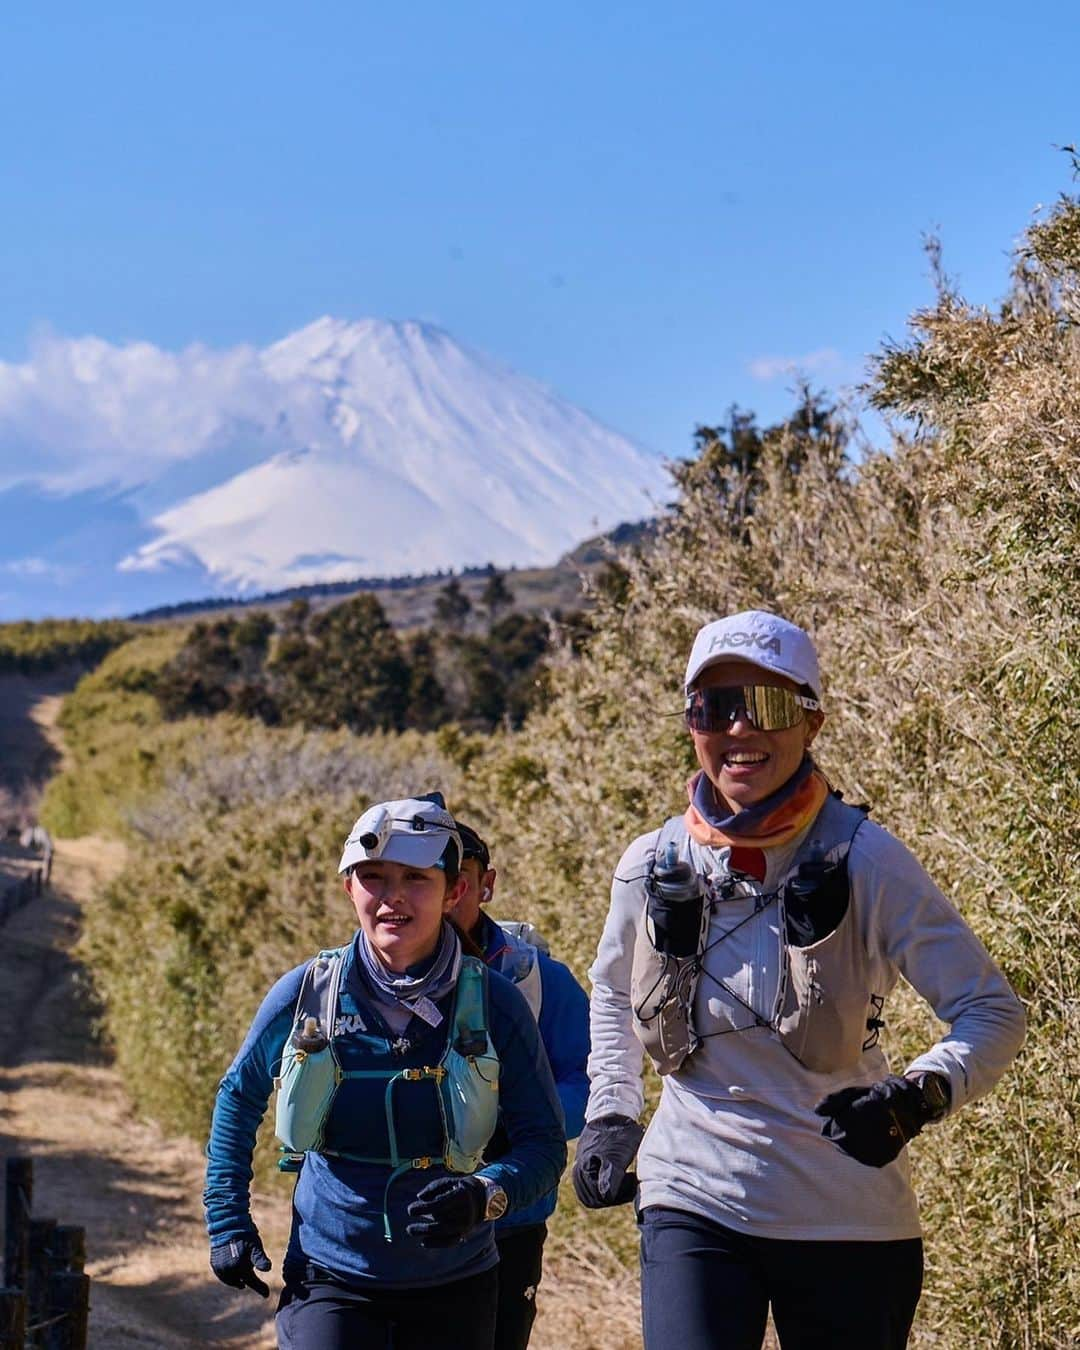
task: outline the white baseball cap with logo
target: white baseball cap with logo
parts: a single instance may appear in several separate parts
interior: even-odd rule
[[[804,630],[784,619],[765,611],[749,610],[714,621],[701,628],[695,637],[685,674],[685,687],[688,691],[707,667],[721,661],[739,660],[786,677],[801,685],[808,685],[816,700],[821,698],[821,679],[816,651],[812,640]]]
[[[356,821],[345,843],[338,871],[342,874],[358,862],[369,860],[388,860],[415,867],[440,867],[449,840],[455,844],[459,867],[462,853],[461,841],[452,814],[439,802],[422,798],[410,798],[380,803],[372,806]]]

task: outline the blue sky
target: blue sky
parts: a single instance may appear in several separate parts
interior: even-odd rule
[[[1076,5],[1066,3],[834,4],[548,4],[330,2],[100,3],[14,7],[5,15],[0,255],[0,361],[24,361],[38,331],[164,346],[267,344],[323,314],[427,319],[552,387],[659,455],[686,452],[695,422],[718,419],[733,401],[773,418],[787,409],[792,362],[829,387],[853,383],[884,336],[901,336],[907,314],[932,296],[920,237],[939,230],[947,269],[971,298],[992,302],[1006,285],[1008,248],[1035,208],[1069,187],[1068,161],[1052,146],[1079,138]]]

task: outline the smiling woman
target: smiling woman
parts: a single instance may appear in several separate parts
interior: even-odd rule
[[[805,698],[794,680],[773,670],[754,670],[752,685],[745,660],[727,659],[705,667],[688,694],[687,723],[691,733],[697,758],[707,778],[734,814],[763,799],[786,783],[797,770],[824,721],[817,699]]]
[[[227,1285],[269,1293],[258,1273],[271,1267],[250,1215],[248,1185],[256,1131],[272,1088],[278,1086],[277,1131],[283,1146],[282,1169],[299,1171],[277,1323],[278,1345],[308,1350],[371,1344],[486,1350],[494,1345],[497,1287],[492,1222],[510,1210],[527,1207],[555,1188],[566,1157],[560,1104],[529,1005],[511,982],[490,976],[484,962],[467,955],[445,913],[463,894],[461,837],[440,793],[376,804],[359,817],[345,842],[338,869],[360,925],[349,945],[320,953],[282,978],[268,994],[217,1096],[209,1144],[205,1198],[213,1272]],[[485,1166],[482,1156],[499,1120],[507,1129],[510,1151]]]
[[[922,1245],[904,1146],[919,1132],[992,1087],[1017,1051],[1025,1025],[1021,1007],[973,934],[906,848],[833,792],[809,753],[824,720],[817,654],[808,633],[776,615],[750,610],[705,625],[696,636],[684,677],[686,722],[701,771],[690,781],[688,810],[632,843],[616,869],[609,913],[592,972],[590,1096],[574,1169],[575,1191],[588,1209],[635,1200],[641,1229],[642,1303],[646,1350],[760,1350],[770,1308],[783,1350],[902,1350],[922,1287]],[[951,1031],[895,1076],[878,1045],[882,1005],[902,973]],[[664,1078],[661,1100],[645,1138],[639,1124],[643,1048]]]
[[[377,958],[391,971],[400,973],[433,953],[438,942],[444,916],[459,898],[464,885],[460,878],[450,887],[445,872],[436,867],[420,867],[376,859],[353,865],[346,878],[345,889],[353,903],[362,932]]]

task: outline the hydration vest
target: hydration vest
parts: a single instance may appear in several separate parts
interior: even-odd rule
[[[539,1021],[542,1005],[542,984],[538,953],[550,955],[550,949],[547,941],[532,924],[526,921],[492,920],[508,937],[507,951],[501,952],[493,968],[513,982],[526,999],[535,1020]]]
[[[782,951],[777,996],[771,1018],[752,1010],[754,1027],[770,1030],[793,1056],[813,1072],[834,1072],[850,1067],[878,1041],[883,1000],[866,987],[867,958],[852,914],[847,862],[852,840],[867,816],[867,808],[848,805],[830,793],[795,854],[790,870],[774,891],[760,895],[760,902],[777,901]],[[661,1076],[678,1070],[700,1044],[692,1010],[707,947],[712,913],[708,879],[703,875],[683,816],[670,818],[662,828],[645,877],[646,904],[638,923],[632,967],[631,996],[635,1032]],[[657,929],[649,910],[656,895],[653,879],[656,862],[673,842],[679,856],[699,873],[700,892],[697,946],[690,956],[677,956],[657,948]]]
[[[350,1023],[361,1019],[340,1016],[341,980],[349,945],[320,952],[306,970],[295,1009],[293,1029],[283,1048],[279,1073],[274,1082],[277,1089],[275,1131],[282,1147],[281,1170],[297,1170],[308,1150],[350,1160],[385,1165],[392,1169],[384,1193],[384,1236],[392,1241],[386,1205],[390,1185],[405,1171],[440,1163],[451,1172],[472,1173],[482,1165],[483,1151],[497,1126],[500,1063],[489,1035],[487,1014],[487,974],[482,961],[463,955],[444,1049],[437,1064],[406,1067],[342,1068],[340,1042],[357,1031]],[[381,1105],[388,1144],[386,1153],[366,1154],[327,1147],[326,1129],[339,1086],[350,1080],[364,1080],[373,1087],[384,1083]],[[414,1084],[426,1084],[425,1105],[434,1086],[438,1113],[439,1151],[404,1157],[398,1143],[410,1108],[410,1086]]]

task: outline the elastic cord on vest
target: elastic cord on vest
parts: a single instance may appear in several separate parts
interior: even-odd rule
[[[806,1067],[821,1073],[852,1066],[862,1052],[867,1030],[875,1030],[880,1007],[878,996],[865,985],[858,932],[849,918],[849,887],[846,861],[853,838],[866,817],[866,809],[847,805],[834,795],[828,795],[796,856],[794,869],[777,889],[756,896],[754,910],[709,943],[711,904],[702,906],[703,915],[693,955],[679,957],[661,949],[649,909],[656,889],[653,878],[669,860],[671,847],[693,867],[691,840],[685,817],[673,817],[661,829],[646,886],[647,901],[634,946],[631,998],[635,1030],[660,1074],[675,1072],[702,1042],[692,1016],[697,986],[703,973],[754,1018],[751,1026],[733,1026],[708,1035],[770,1028],[790,1054]],[[770,1017],[754,1007],[721,977],[704,970],[704,957],[775,901],[777,905],[778,977],[776,996]],[[790,924],[785,896],[792,880],[792,911]]]

